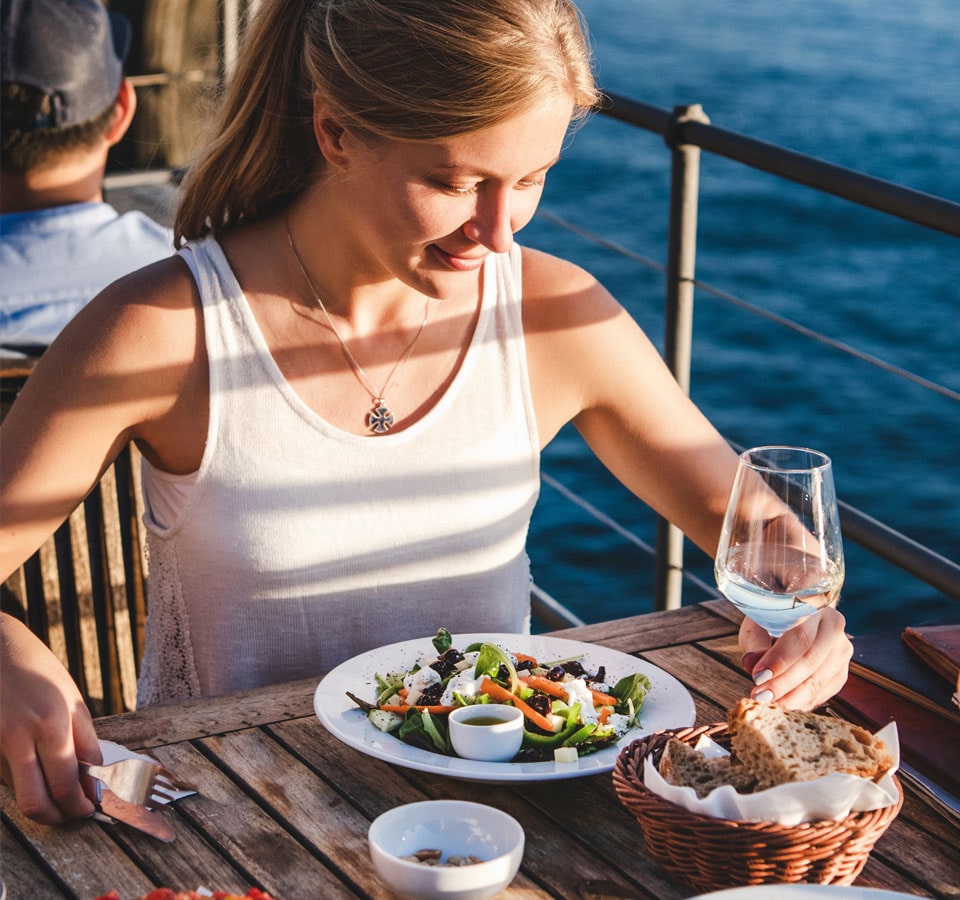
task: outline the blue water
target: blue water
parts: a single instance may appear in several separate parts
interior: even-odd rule
[[[700,102],[715,125],[960,202],[960,14],[953,0],[810,0],[774,3],[769,0],[583,0],[603,87],[663,108]],[[697,265],[698,279],[955,391],[960,389],[960,242],[703,153]],[[839,497],[949,558],[960,561],[960,403],[787,331],[698,290],[696,300],[692,396],[725,435],[738,444],[790,443],[815,447],[832,455]],[[670,157],[659,137],[598,116],[577,132],[549,179],[541,208],[659,262],[665,261]],[[642,612],[652,608],[653,564],[639,548],[607,531],[545,484],[532,524],[529,546],[536,583],[589,621]],[[847,542],[847,578],[840,605],[854,634],[960,615],[960,605]],[[537,218],[520,239],[573,259],[597,274],[662,348],[663,276]],[[571,427],[544,454],[543,471],[580,494],[648,543],[654,543],[654,516],[602,469]],[[711,561],[687,542],[687,566],[712,585]],[[687,587],[684,602],[702,600],[703,592]]]

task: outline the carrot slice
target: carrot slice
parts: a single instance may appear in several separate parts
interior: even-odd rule
[[[520,653],[513,653],[518,662],[530,662],[533,667],[538,667],[538,662],[536,658],[532,656]]]
[[[568,696],[562,682],[555,682],[542,676],[522,676],[518,679],[528,686],[543,693],[563,699]],[[615,697],[594,689],[590,689],[595,706],[616,706],[620,701]]]
[[[552,681],[542,676],[519,676],[519,681],[534,689],[546,694],[565,700],[567,697],[567,692],[561,683]]]
[[[618,698],[597,690],[591,689],[591,694],[592,694],[595,706],[616,706],[621,702]]]
[[[491,699],[503,702],[511,702],[522,711],[525,717],[548,733],[553,733],[553,725],[551,721],[531,707],[523,700],[489,678],[484,678],[480,685],[480,691],[487,694]]]

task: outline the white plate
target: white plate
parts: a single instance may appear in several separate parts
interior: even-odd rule
[[[437,655],[430,637],[384,646],[347,660],[325,676],[314,693],[314,709],[321,723],[336,737],[356,750],[397,765],[465,780],[498,782],[564,779],[612,771],[621,748],[643,736],[662,729],[688,727],[695,722],[695,705],[689,692],[675,677],[646,661],[600,646],[547,636],[481,633],[453,635],[453,646],[461,650],[472,643],[489,641],[510,651],[524,653],[543,661],[582,656],[585,667],[592,672],[604,665],[608,684],[638,672],[649,677],[652,687],[645,697],[638,726],[626,733],[617,744],[578,759],[577,763],[535,762],[486,762],[449,757],[412,746],[373,727],[368,718],[346,695],[346,690],[371,703],[377,695],[375,675],[409,670],[421,657]]]
[[[832,900],[917,900],[916,896],[897,892],[851,886],[807,884],[772,884],[747,887],[732,888],[695,896],[689,900],[778,900],[782,898],[825,898]]]

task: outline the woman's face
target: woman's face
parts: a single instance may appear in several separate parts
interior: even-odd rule
[[[574,107],[567,97],[554,97],[520,114],[491,127],[452,138],[421,142],[380,142],[369,146],[348,137],[344,138],[351,150],[350,164],[340,172],[350,210],[348,227],[357,258],[352,261],[354,272],[375,282],[395,278],[432,297],[450,296],[477,282],[464,277],[479,270],[488,253],[508,251],[515,233],[530,221],[540,200],[547,171],[557,161]]]

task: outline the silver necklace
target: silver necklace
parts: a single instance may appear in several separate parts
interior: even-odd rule
[[[337,329],[319,294],[314,287],[294,244],[288,218],[285,221],[289,244],[303,276],[320,309],[360,382],[370,394],[373,401],[373,408],[366,416],[366,424],[376,434],[386,434],[394,425],[396,420],[394,414],[386,404],[385,395],[394,384],[396,377],[411,354],[426,326],[429,313],[429,297],[426,301],[423,319],[416,334],[389,374],[382,388],[378,393],[374,388]]]

